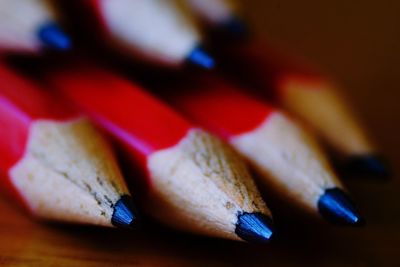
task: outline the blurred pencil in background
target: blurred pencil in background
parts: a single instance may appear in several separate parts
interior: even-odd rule
[[[43,90],[26,78],[20,76],[1,62],[0,65],[0,171],[5,176],[0,178],[2,185],[26,206],[37,217],[45,219],[106,226],[131,227],[136,224],[137,216],[131,198],[111,149],[107,143],[86,118],[68,107],[57,98],[51,95],[49,91]]]
[[[209,30],[215,30],[217,34],[224,34],[228,33],[238,37],[247,35],[247,27],[243,22],[239,13],[240,10],[239,1],[231,0],[187,0],[186,2],[192,10],[195,16],[196,15]]]
[[[353,112],[351,106],[347,104],[337,89],[337,85],[329,79],[311,69],[299,59],[288,55],[277,49],[273,49],[270,44],[249,35],[245,27],[237,14],[237,8],[228,0],[208,0],[210,8],[203,8],[198,4],[192,4],[202,1],[190,0],[192,9],[219,35],[213,35],[218,52],[220,61],[225,63],[223,69],[233,78],[257,89],[257,93],[272,97],[282,106],[312,126],[321,137],[338,155],[342,171],[351,175],[367,177],[380,177],[384,178],[390,175],[388,167],[373,144]],[[223,12],[210,12],[217,8]]]
[[[104,38],[102,40],[127,56],[164,66],[176,68],[181,67],[185,64],[192,64],[207,69],[213,68],[214,64],[214,60],[207,52],[202,49],[202,39],[199,29],[195,23],[180,10],[184,7],[177,0],[115,0],[111,1],[105,0],[93,0],[87,1],[83,1],[78,1],[77,9],[85,8],[84,13],[95,17],[96,25]],[[90,29],[91,32],[96,29]]]
[[[69,100],[84,110],[118,141],[133,165],[139,167],[147,177],[142,182],[144,186],[140,199],[145,211],[160,221],[175,228],[201,234],[232,239],[242,239],[247,241],[264,242],[272,237],[272,222],[270,212],[263,201],[245,165],[233,150],[217,138],[202,130],[194,127],[180,115],[136,85],[106,70],[82,63],[77,63],[70,67],[55,71],[48,71],[45,79]]]
[[[279,198],[294,207],[315,215],[319,214],[330,222],[348,225],[362,225],[363,220],[332,170],[324,154],[311,134],[297,125],[281,111],[267,104],[253,98],[233,85],[215,76],[206,75],[194,77],[194,75],[189,79],[184,80],[180,83],[168,86],[163,82],[159,91],[165,93],[165,98],[172,102],[175,107],[201,125],[224,137],[259,173],[262,184]]]
[[[57,20],[57,16],[54,10],[48,1],[40,0],[0,0],[0,52],[6,51],[32,53],[37,53],[45,49],[65,51],[71,48],[71,41],[69,37],[58,24]]]

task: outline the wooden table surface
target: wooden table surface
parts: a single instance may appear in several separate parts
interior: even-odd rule
[[[274,242],[267,246],[256,246],[243,243],[203,238],[181,234],[157,228],[153,231],[132,232],[88,227],[42,224],[31,219],[4,199],[0,199],[0,265],[7,266],[290,266],[400,266],[400,189],[398,177],[400,162],[400,108],[399,102],[400,54],[400,2],[393,0],[369,1],[327,0],[323,1],[311,0],[295,1],[259,0],[246,2],[245,12],[260,34],[268,35],[272,39],[280,40],[312,59],[341,83],[376,140],[393,165],[395,175],[392,181],[386,183],[358,180],[345,181],[368,219],[368,225],[362,229],[338,228],[312,222],[308,223],[294,220],[287,221],[283,218],[277,218],[279,231]]]

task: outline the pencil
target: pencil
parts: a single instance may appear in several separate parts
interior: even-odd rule
[[[225,238],[261,242],[269,240],[272,234],[272,224],[270,212],[263,201],[245,165],[233,150],[217,138],[203,130],[195,127],[174,111],[136,85],[108,71],[91,66],[80,66],[74,63],[74,67],[47,73],[46,80],[68,99],[87,112],[102,127],[119,142],[134,166],[138,167],[148,178],[141,183],[145,184],[141,201],[144,210],[159,221],[176,228],[196,233]]]
[[[2,0],[0,3],[0,51],[24,52],[31,53],[37,53],[44,49],[49,49],[63,51],[67,50],[71,48],[71,41],[69,37],[61,28],[57,22],[57,17],[53,9],[47,1],[33,0]]]
[[[240,14],[238,1],[232,0],[187,0],[186,2],[194,15],[199,18],[201,22],[207,26],[210,30],[215,31],[214,34],[223,34],[227,33],[232,36],[238,37],[247,36],[248,29],[242,19]]]
[[[214,60],[201,46],[202,39],[198,28],[193,21],[182,12],[182,5],[180,5],[174,0],[167,0],[163,1],[155,0],[115,0],[111,1],[105,0],[82,1],[88,13],[93,14],[103,36],[106,42],[120,51],[127,55],[159,65],[171,67],[180,67],[186,63],[209,69],[214,66]]]
[[[279,110],[246,94],[218,77],[204,76],[198,76],[181,83],[172,85],[173,91],[163,86],[161,92],[165,92],[165,97],[180,111],[201,125],[225,138],[259,173],[262,181],[270,191],[292,205],[310,213],[319,214],[331,222],[350,225],[360,225],[363,221],[342,185],[332,170],[323,152],[312,135],[298,125],[287,116]]]
[[[265,96],[273,97],[278,103],[314,128],[319,135],[332,150],[338,154],[344,171],[351,175],[358,175],[374,177],[389,177],[387,166],[361,125],[351,108],[339,93],[336,84],[329,79],[291,63],[279,56],[279,52],[268,52],[265,45],[260,46],[258,43],[248,44],[235,48],[227,58],[231,58],[236,64],[245,64],[250,67],[244,71],[234,68],[232,62],[226,65],[225,69],[229,72],[231,77],[237,77],[240,70],[240,79],[251,85]],[[230,57],[234,54],[235,58]]]
[[[1,184],[34,215],[38,218],[68,222],[121,227],[129,228],[135,225],[137,216],[131,198],[111,149],[103,138],[85,117],[65,106],[62,102],[47,91],[40,88],[31,81],[21,76],[4,64],[0,62],[0,173],[4,175],[0,180]]]
[[[191,5],[192,9],[212,28],[216,29],[213,38],[219,55],[222,67],[232,78],[258,89],[257,93],[273,98],[282,106],[313,127],[329,147],[338,154],[340,168],[346,173],[355,176],[384,178],[389,176],[390,172],[385,161],[369,138],[362,125],[351,108],[340,94],[337,85],[332,80],[317,72],[301,59],[284,53],[278,49],[274,49],[264,41],[251,36],[246,29],[243,22],[238,15],[237,6],[233,6],[230,0],[207,0],[208,8],[201,8],[197,5]],[[218,7],[225,11],[219,13],[219,19],[213,18],[216,14],[209,11]],[[196,0],[190,0],[189,2],[196,2]]]

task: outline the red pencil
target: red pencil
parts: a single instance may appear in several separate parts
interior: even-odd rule
[[[108,144],[85,117],[67,107],[60,101],[28,80],[19,75],[0,62],[0,171],[2,175],[0,182],[35,215],[45,219],[110,226],[131,227],[136,221],[136,217],[128,191],[113,154]]]
[[[224,47],[219,51],[224,51],[227,62],[225,70],[229,71],[230,77],[234,77],[251,85],[265,96],[273,96],[277,102],[314,128],[327,144],[341,155],[346,170],[351,174],[384,177],[389,175],[387,168],[359,122],[350,107],[336,89],[337,85],[329,79],[307,68],[304,63],[285,56],[277,51],[271,50],[261,42],[249,39],[248,41],[236,45],[232,44],[231,50]],[[248,66],[244,69],[235,67],[241,65]]]
[[[216,77],[207,76],[198,76],[183,82],[178,87],[175,83],[170,91],[164,84],[161,91],[166,93],[166,97],[182,112],[205,127],[224,137],[239,153],[247,159],[260,174],[262,182],[267,185],[268,189],[291,204],[313,213],[319,212],[322,216],[331,221],[351,225],[359,225],[362,220],[332,170],[324,154],[313,137],[279,110],[255,99],[239,90],[232,85]]]
[[[171,226],[185,230],[214,236],[251,241],[267,241],[272,235],[270,214],[241,159],[225,144],[215,137],[202,130],[195,127],[168,107],[147,93],[140,87],[106,70],[77,63],[71,68],[47,72],[46,80],[68,99],[84,110],[121,144],[133,164],[137,166],[147,175],[146,184],[146,193],[141,201],[146,211],[159,220]]]

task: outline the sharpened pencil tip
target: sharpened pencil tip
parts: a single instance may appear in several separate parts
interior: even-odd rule
[[[318,209],[321,215],[327,220],[333,223],[345,225],[356,226],[361,226],[365,224],[365,222],[356,209],[353,203],[347,193],[342,190],[338,188],[326,189],[325,192],[320,198],[318,202]]]
[[[191,52],[186,59],[187,62],[192,65],[198,66],[205,69],[213,69],[215,65],[215,61],[214,60],[204,49],[199,46],[194,49]]]
[[[126,228],[134,228],[137,224],[137,213],[131,196],[125,195],[124,194],[117,202],[114,206],[114,211],[112,217],[112,224],[117,227]]]
[[[344,171],[350,175],[371,177],[372,178],[387,179],[391,176],[390,169],[386,161],[381,157],[377,155],[361,155],[357,156],[353,156],[348,159],[344,165]]]
[[[71,41],[68,35],[57,25],[53,23],[50,23],[46,24],[40,28],[38,34],[39,38],[44,45],[49,48],[62,51],[69,50],[71,47]]]
[[[231,17],[226,21],[219,26],[220,30],[223,32],[227,33],[232,36],[239,38],[247,37],[249,33],[248,30],[247,26],[240,18],[236,17]]]
[[[245,212],[238,215],[238,220],[236,226],[235,233],[242,239],[249,242],[258,243],[264,243],[268,242],[271,238],[273,234],[273,224],[271,218],[261,213],[247,213]]]

